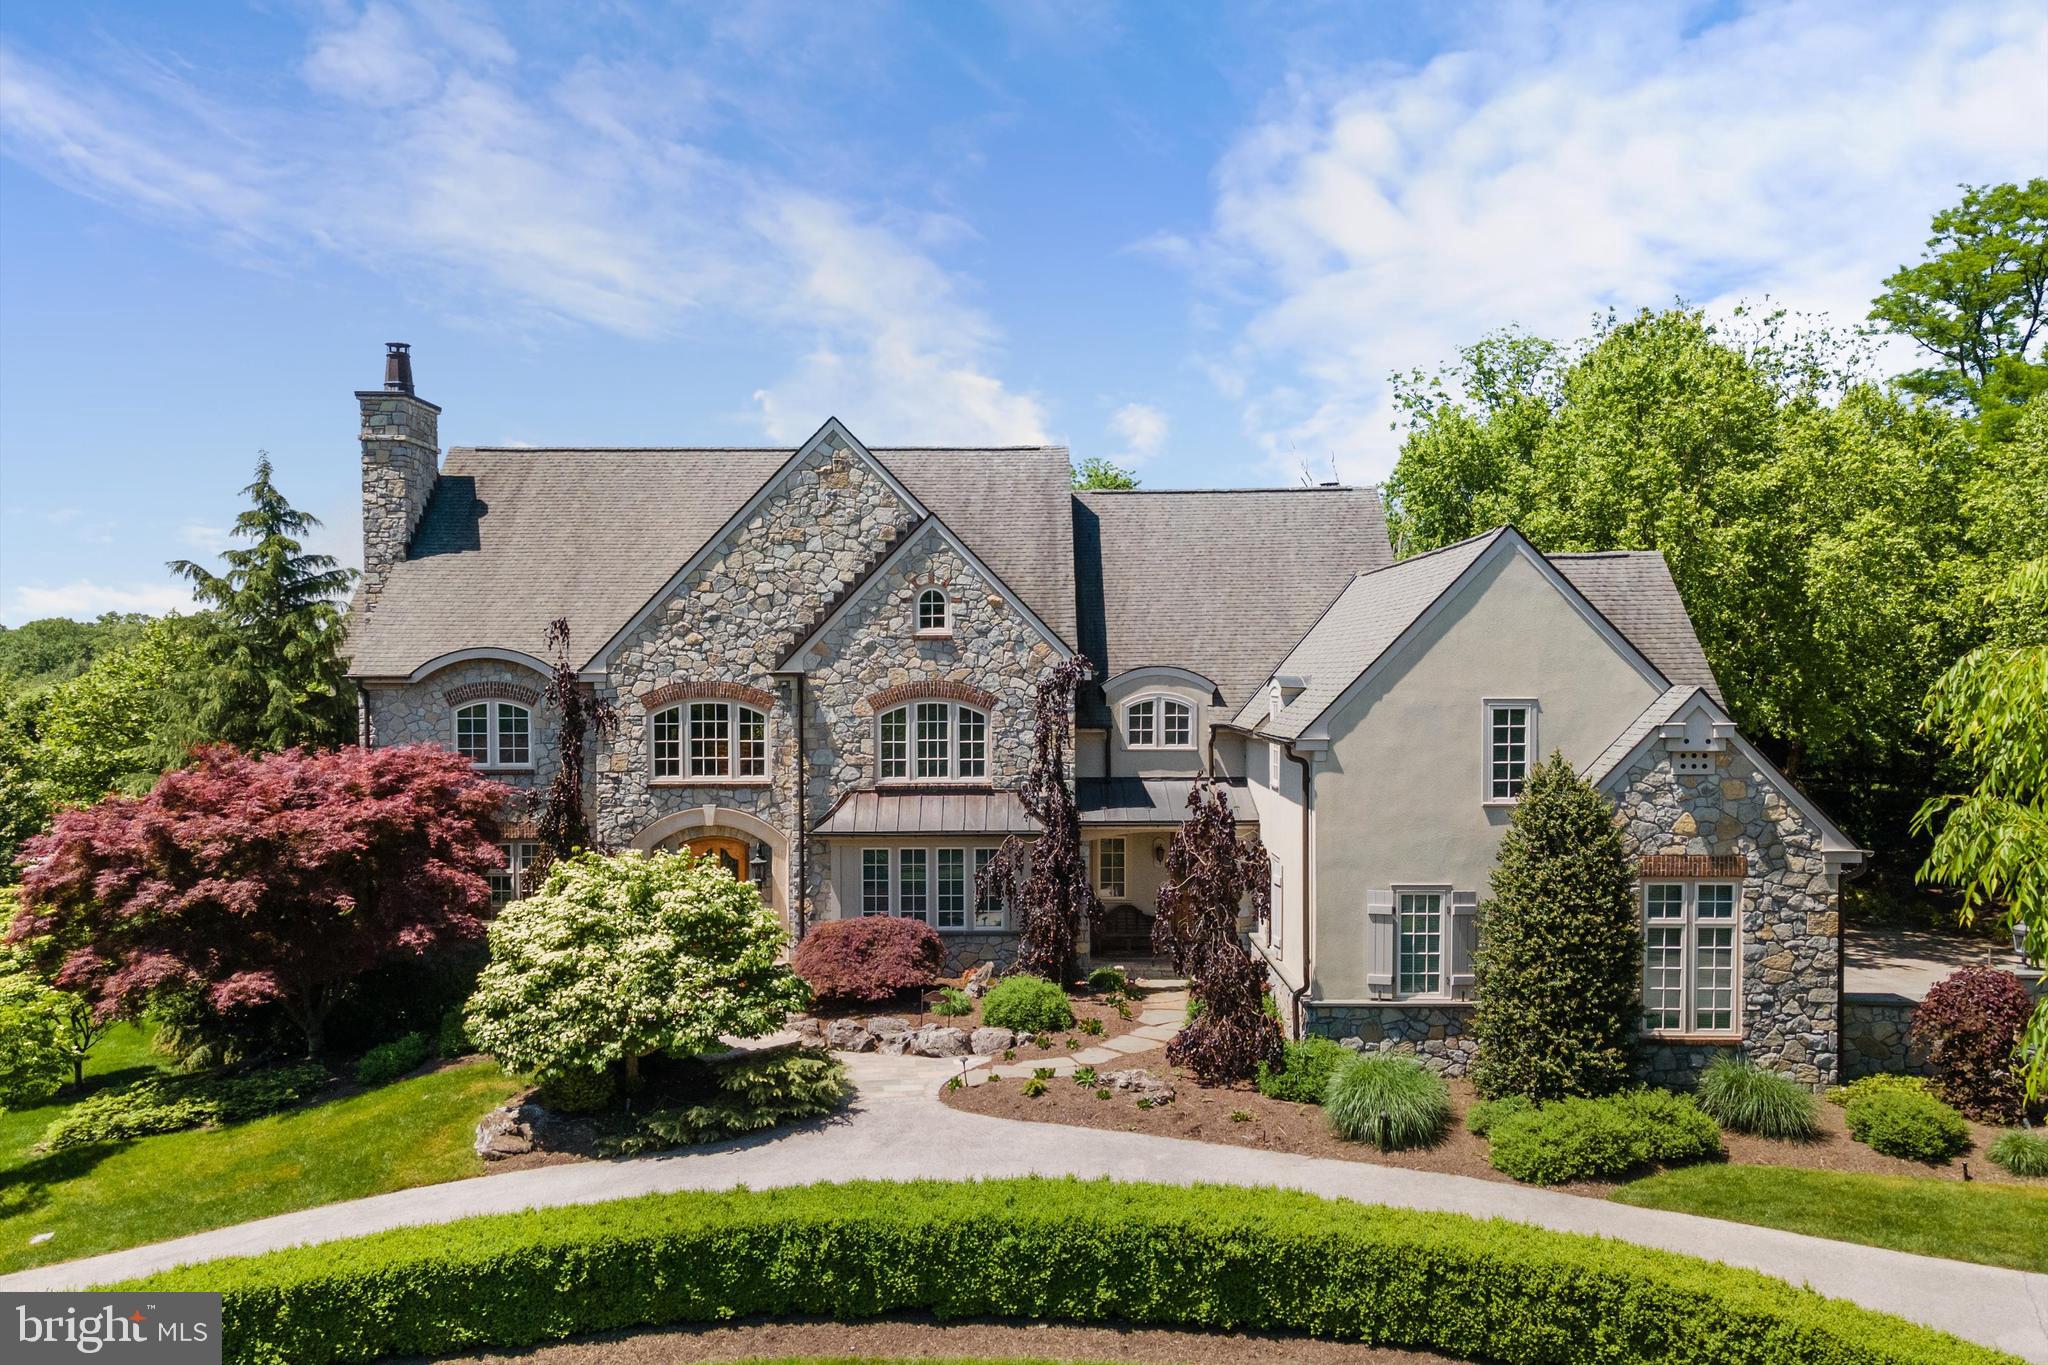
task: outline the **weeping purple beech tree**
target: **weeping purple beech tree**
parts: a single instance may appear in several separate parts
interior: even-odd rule
[[[547,629],[546,639],[556,658],[542,699],[560,716],[559,739],[560,764],[544,795],[536,794],[540,806],[536,830],[542,864],[569,857],[578,850],[595,847],[581,788],[588,736],[608,737],[617,731],[617,709],[607,700],[582,686],[570,650],[570,628],[566,618],[556,618]]]
[[[1225,795],[1205,779],[1190,793],[1188,818],[1179,826],[1169,851],[1153,929],[1153,944],[1190,983],[1190,993],[1199,1006],[1194,1019],[1167,1044],[1168,1061],[1189,1068],[1206,1085],[1251,1077],[1259,1062],[1277,1063],[1282,1052],[1278,1024],[1265,1010],[1266,969],[1244,946],[1237,926],[1242,909],[1249,901],[1256,924],[1264,924],[1270,914],[1270,857],[1259,841],[1241,839]]]
[[[1093,672],[1087,660],[1078,656],[1056,665],[1042,678],[1036,690],[1033,758],[1019,797],[1024,808],[1042,830],[1035,838],[1009,837],[976,879],[978,898],[1006,898],[1023,918],[1016,970],[1063,984],[1071,979],[1075,965],[1074,945],[1083,919],[1097,925],[1103,910],[1092,888],[1081,850],[1079,811],[1066,772],[1076,690]]]

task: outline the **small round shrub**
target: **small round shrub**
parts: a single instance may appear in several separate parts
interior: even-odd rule
[[[1348,1058],[1330,1077],[1322,1102],[1332,1130],[1347,1140],[1373,1143],[1386,1151],[1435,1143],[1450,1120],[1449,1091],[1442,1078],[1408,1058],[1393,1056],[1360,1056]]]
[[[1718,1126],[1687,1097],[1654,1090],[1641,1090],[1599,1099],[1573,1098],[1492,1116],[1489,1134],[1491,1164],[1517,1180],[1546,1185],[1582,1180],[1613,1178],[1649,1163],[1675,1164],[1714,1157],[1721,1152]]]
[[[1064,991],[1057,985],[1042,978],[1026,975],[1012,975],[999,981],[984,997],[982,1016],[985,1025],[1036,1035],[1072,1029],[1075,1019]]]
[[[791,957],[792,969],[807,982],[822,1003],[877,1003],[903,992],[924,989],[938,976],[943,960],[943,947],[937,932],[922,921],[898,917],[871,916],[821,922],[810,929]]]
[[[431,1050],[425,1034],[409,1033],[397,1039],[372,1048],[359,1059],[355,1071],[355,1079],[362,1085],[380,1085],[411,1072],[426,1060]]]
[[[2017,1122],[2024,1104],[2024,1087],[2012,1060],[2017,1040],[2033,1011],[2033,1001],[2024,983],[2013,973],[1982,966],[1960,969],[1934,985],[1914,1013],[1911,1029],[1914,1040],[1926,1048],[1933,1068],[1934,1090],[1941,1099],[1970,1117],[1989,1123]]]
[[[470,1036],[462,1008],[458,1006],[448,1010],[442,1017],[437,1031],[436,1042],[436,1054],[443,1058],[452,1059],[468,1055],[474,1051],[474,1042]]]
[[[1969,1128],[1962,1114],[1933,1096],[1895,1089],[1869,1093],[1850,1101],[1845,1114],[1851,1137],[1884,1154],[1909,1160],[1933,1163],[1944,1163],[1970,1146]]]
[[[1905,1092],[1920,1095],[1932,1094],[1926,1078],[1893,1073],[1873,1073],[1845,1085],[1830,1087],[1824,1092],[1824,1097],[1829,1103],[1844,1107],[1860,1097],[1880,1092]]]
[[[972,1014],[975,1002],[964,991],[957,988],[948,987],[942,990],[940,999],[932,1005],[931,1012],[942,1017],[958,1017]]]
[[[1477,1102],[1468,1109],[1465,1119],[1466,1130],[1476,1136],[1488,1136],[1496,1124],[1507,1117],[1533,1109],[1536,1103],[1524,1095],[1508,1095],[1495,1100]]]
[[[1257,1065],[1256,1086],[1262,1094],[1276,1099],[1300,1103],[1322,1104],[1332,1074],[1355,1054],[1328,1038],[1313,1037],[1284,1043],[1281,1065],[1277,1069],[1262,1061]]]
[[[2048,1177],[2048,1135],[2041,1132],[2015,1129],[2004,1133],[1990,1146],[1988,1153],[1990,1159],[2013,1175],[2031,1178]]]
[[[1818,1109],[1813,1093],[1784,1076],[1765,1070],[1733,1054],[1723,1054],[1707,1067],[1700,1079],[1697,1095],[1698,1106],[1726,1128],[1781,1140],[1810,1140],[1818,1131]]]
[[[609,1071],[564,1071],[543,1076],[540,1081],[537,1098],[545,1108],[562,1114],[582,1114],[599,1112],[610,1104],[617,1092],[616,1081]]]
[[[1128,990],[1129,984],[1127,976],[1123,969],[1115,966],[1097,967],[1088,974],[1087,983],[1088,988],[1092,993],[1104,994]]]
[[[1716,1121],[1699,1107],[1692,1097],[1654,1088],[1644,1088],[1616,1095],[1605,1100],[1636,1125],[1646,1162],[1675,1165],[1721,1155],[1721,1133]]]

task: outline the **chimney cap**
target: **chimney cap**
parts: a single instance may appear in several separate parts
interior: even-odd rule
[[[412,396],[415,392],[408,342],[386,342],[384,390]]]

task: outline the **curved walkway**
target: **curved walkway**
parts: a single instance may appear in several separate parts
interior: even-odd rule
[[[1474,1178],[1136,1134],[1015,1122],[951,1110],[936,1099],[943,1081],[961,1070],[957,1061],[863,1055],[847,1058],[858,1090],[850,1109],[836,1118],[757,1138],[665,1156],[544,1167],[420,1188],[290,1213],[169,1241],[0,1277],[0,1290],[80,1288],[206,1259],[355,1236],[391,1227],[672,1191],[796,1185],[828,1180],[1048,1176],[1288,1187],[1334,1198],[1513,1220],[1569,1232],[1595,1234],[1748,1267],[2038,1361],[2048,1363],[2048,1275],[1936,1259]]]

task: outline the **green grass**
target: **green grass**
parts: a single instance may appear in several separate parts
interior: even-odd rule
[[[2004,1184],[1855,1174],[1763,1166],[1701,1165],[1670,1170],[1620,1187],[1611,1197],[1627,1204],[1683,1212],[1893,1250],[2048,1273],[2048,1191]]]
[[[50,1121],[80,1095],[71,1092],[35,1109],[0,1114],[0,1273],[86,1256],[311,1206],[478,1174],[484,1165],[472,1152],[474,1124],[523,1085],[490,1062],[475,1062],[395,1083],[351,1097],[220,1129],[159,1135],[128,1142],[39,1155],[30,1150]],[[126,1024],[110,1033],[89,1059],[87,1089],[129,1083],[160,1068],[142,1031]],[[45,1231],[56,1235],[37,1246],[28,1239]]]

